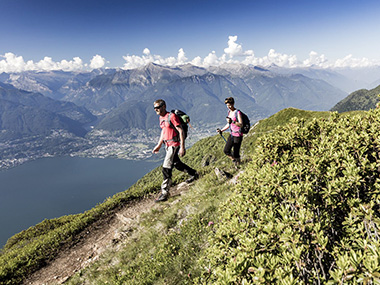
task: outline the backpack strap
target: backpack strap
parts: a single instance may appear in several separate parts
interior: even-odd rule
[[[176,132],[176,137],[175,135],[172,139],[168,140],[164,140],[164,143],[171,141],[178,142],[176,141],[180,141],[179,137],[179,133],[175,126],[174,125],[171,121],[171,115],[174,113],[170,112],[169,111],[168,119],[166,120],[169,124],[172,129]]]
[[[240,122],[238,120],[238,112],[240,112],[241,113],[239,109],[237,109],[235,113],[235,116],[236,122]],[[239,131],[235,132],[237,131],[233,131],[231,128],[231,132],[240,134],[243,132],[241,131],[242,127],[239,127]]]

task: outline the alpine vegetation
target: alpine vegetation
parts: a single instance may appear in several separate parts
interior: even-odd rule
[[[292,119],[291,123],[260,139],[256,146],[252,161],[246,168],[235,191],[219,210],[220,219],[215,225],[215,233],[210,234],[210,245],[203,258],[203,265],[210,269],[199,279],[209,284],[300,284],[334,284],[351,283],[376,284],[380,282],[380,240],[379,233],[380,221],[379,217],[380,189],[380,112],[377,108],[364,114],[339,116],[336,112],[327,119],[315,119],[308,123],[303,119]]]

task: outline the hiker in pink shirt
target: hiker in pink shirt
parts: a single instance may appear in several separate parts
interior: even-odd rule
[[[217,129],[217,132],[221,133],[229,129],[231,130],[230,136],[228,138],[224,149],[224,153],[231,159],[236,166],[240,165],[240,149],[242,141],[243,135],[241,129],[243,125],[243,120],[241,114],[241,112],[234,107],[234,97],[230,97],[225,99],[225,103],[228,109],[228,116],[226,117],[227,123],[222,129]],[[233,147],[233,152],[231,151]]]
[[[163,164],[163,168],[162,170],[164,179],[161,188],[161,195],[155,200],[158,202],[166,201],[169,196],[169,191],[172,181],[172,171],[173,167],[190,175],[190,178],[185,181],[189,183],[198,178],[198,172],[180,161],[179,155],[183,157],[186,153],[185,144],[185,135],[181,125],[180,120],[176,114],[166,110],[166,104],[164,100],[160,99],[154,102],[154,109],[159,117],[161,131],[161,135],[158,143],[152,151],[154,153],[158,153],[162,145],[165,144],[166,154]]]

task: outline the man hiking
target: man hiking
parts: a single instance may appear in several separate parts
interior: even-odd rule
[[[220,134],[230,128],[231,132],[227,140],[225,145],[224,152],[233,162],[236,166],[240,166],[240,149],[242,141],[243,135],[241,129],[243,125],[243,121],[242,117],[241,112],[234,107],[235,102],[233,96],[225,99],[224,103],[225,103],[228,109],[228,116],[226,117],[227,123],[222,129],[216,129]],[[231,152],[233,147],[233,153]]]
[[[172,172],[173,166],[179,170],[188,173],[191,177],[185,181],[189,183],[198,178],[198,172],[180,161],[179,155],[183,157],[186,153],[185,144],[185,138],[183,128],[182,130],[180,120],[177,115],[166,110],[166,104],[164,100],[160,99],[154,102],[154,109],[159,118],[160,126],[162,130],[158,144],[154,148],[152,152],[154,153],[158,153],[163,143],[165,143],[166,155],[163,164],[162,172],[163,174],[163,182],[161,186],[161,194],[154,202],[159,202],[166,201],[169,196],[169,191],[172,181]]]

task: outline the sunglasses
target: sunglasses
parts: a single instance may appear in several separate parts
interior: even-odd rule
[[[160,104],[159,106],[154,106],[155,111],[156,110],[161,108],[164,104]]]

